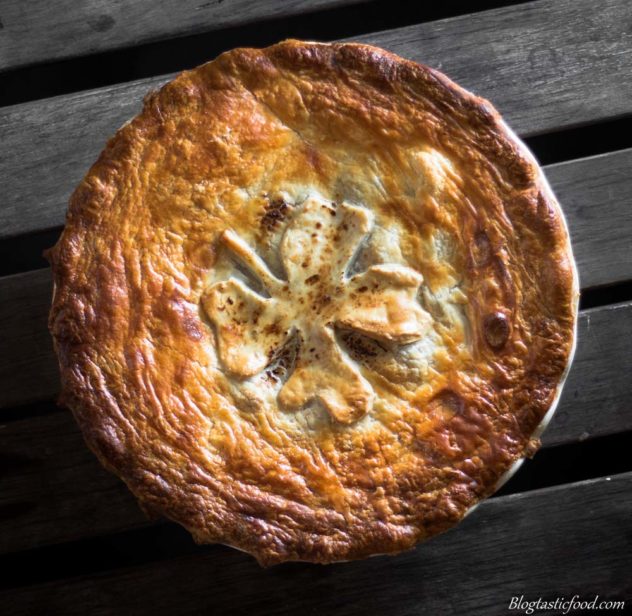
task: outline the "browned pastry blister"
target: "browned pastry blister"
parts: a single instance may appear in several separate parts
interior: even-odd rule
[[[201,542],[221,542],[250,552],[264,565],[295,559],[324,563],[404,550],[454,525],[481,499],[489,495],[516,461],[534,452],[538,430],[557,397],[571,358],[577,317],[577,277],[563,216],[535,161],[487,101],[467,93],[438,72],[368,45],[284,42],[265,49],[237,49],[180,76],[147,97],[142,113],[117,132],[71,197],[65,230],[50,254],[56,287],[49,321],[62,371],[62,402],[72,409],[88,444],[104,465],[123,479],[145,509],[181,523]]]

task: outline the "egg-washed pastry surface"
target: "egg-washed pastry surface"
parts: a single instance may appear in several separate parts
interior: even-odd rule
[[[50,254],[56,286],[49,322],[61,366],[63,403],[72,409],[88,444],[104,465],[122,478],[146,511],[180,522],[201,542],[220,542],[248,551],[264,565],[292,559],[327,563],[404,550],[454,525],[481,499],[489,495],[515,462],[538,449],[537,432],[557,397],[572,355],[577,309],[577,277],[563,216],[535,161],[487,101],[467,93],[438,72],[368,45],[286,42],[264,49],[237,49],[178,77],[146,99],[142,113],[116,133],[72,196],[64,232]]]

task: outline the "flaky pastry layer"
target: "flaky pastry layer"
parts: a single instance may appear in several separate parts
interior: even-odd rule
[[[577,311],[577,277],[563,216],[535,161],[488,102],[464,91],[438,72],[368,45],[284,42],[265,49],[237,49],[176,78],[146,98],[142,113],[118,131],[72,195],[63,236],[50,252],[56,289],[49,321],[61,367],[63,403],[72,409],[88,444],[104,465],[122,478],[146,510],[180,522],[201,542],[219,542],[246,550],[266,565],[288,560],[329,562],[403,550],[454,525],[481,499],[489,495],[512,464],[539,446],[533,435],[556,398],[572,355]]]

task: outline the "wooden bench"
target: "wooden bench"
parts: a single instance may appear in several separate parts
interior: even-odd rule
[[[6,614],[179,614],[184,613],[503,614],[514,595],[528,599],[566,597],[632,599],[632,457],[613,464],[618,474],[519,491],[520,474],[497,496],[480,505],[460,526],[406,554],[326,567],[292,564],[263,571],[250,557],[220,546],[195,547],[186,533],[163,521],[148,521],[122,483],[102,469],[85,446],[70,414],[54,405],[59,379],[46,322],[51,292],[50,271],[7,265],[11,274],[0,278],[0,561],[11,570],[0,593],[0,604]],[[603,122],[625,125],[632,112],[632,4],[625,0],[603,0],[598,7],[586,0],[538,0],[521,4],[494,2],[495,8],[353,37],[439,68],[469,89],[490,99],[528,143],[551,143],[571,132],[577,140]],[[568,218],[583,291],[590,295],[592,307],[581,310],[577,355],[559,407],[543,439],[543,456],[564,447],[579,459],[590,441],[601,456],[609,457],[609,439],[632,443],[632,132],[626,149],[601,150],[590,156],[558,161],[544,168]],[[170,78],[164,75],[0,108],[0,243],[35,253],[60,230],[70,192],[98,154],[108,136],[139,110],[144,95]],[[39,62],[85,57],[91,54],[205,32],[219,37],[224,29],[291,17],[306,20],[319,11],[353,11],[360,20],[366,7],[359,0],[166,2],[93,3],[55,0],[28,11],[20,0],[7,0],[0,7],[0,88],[4,71],[15,72]]]

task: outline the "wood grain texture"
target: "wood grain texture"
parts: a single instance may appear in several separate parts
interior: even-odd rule
[[[412,60],[425,63],[444,72],[462,86],[490,100],[520,134],[527,136],[628,114],[632,109],[632,47],[630,43],[632,4],[627,0],[601,0],[598,12],[591,0],[541,0],[473,15],[467,15],[356,38],[363,42],[374,43]]]
[[[250,557],[220,546],[205,547],[199,554],[0,592],[1,614],[238,614],[247,613],[356,615],[487,614],[505,613],[512,596],[539,597],[574,596],[631,600],[632,591],[632,473],[487,500],[457,528],[406,554],[326,567],[292,564],[262,571]],[[632,112],[631,4],[623,0],[604,0],[597,11],[585,0],[545,1],[486,13],[484,22],[468,16],[371,35],[363,39],[441,68],[464,85],[492,99],[521,135],[529,135],[620,116]],[[0,525],[0,554],[146,526],[148,522],[121,481],[104,471],[85,446],[70,413],[60,412],[0,424]],[[115,128],[137,111],[143,92],[163,81],[157,78],[0,110],[0,172],[3,188],[0,204],[0,239],[61,226],[68,195]],[[0,1],[0,68],[87,53],[265,19],[363,0],[270,1],[229,0],[166,2],[82,2],[31,3]],[[582,312],[580,319],[580,345],[560,406],[543,438],[545,448],[632,429],[632,364],[632,306],[631,302]],[[567,213],[584,289],[632,279],[632,149],[547,167],[547,174]],[[48,269],[0,279],[0,407],[53,398],[58,376],[45,323],[51,294]],[[33,39],[17,32],[12,18],[8,38],[7,15],[17,15]]]
[[[0,450],[2,458],[3,478],[0,494],[0,554],[120,530],[146,522],[134,500],[120,480],[104,471],[84,443],[76,425],[69,412],[58,412],[45,416],[15,420],[0,427]],[[576,442],[588,438],[632,430],[632,416],[629,412],[629,402],[632,397],[632,357],[629,352],[629,341],[632,337],[632,302],[584,312],[581,317],[577,356],[565,388],[560,405],[543,437],[544,447]]]
[[[615,118],[632,112],[632,46],[628,44],[632,5],[626,0],[603,0],[597,12],[589,0],[541,0],[534,2],[372,34],[355,39],[384,47],[411,59],[439,68],[462,85],[492,100],[519,134],[530,135],[582,124]],[[0,109],[0,132],[3,136],[0,171],[3,182],[3,199],[0,205],[0,239],[39,229],[50,228],[62,224],[68,197],[103,147],[107,138],[138,112],[144,95],[170,78],[163,76],[14,106]]]
[[[198,554],[88,577],[80,577],[3,592],[0,597],[4,612],[13,616],[44,613],[102,616],[117,614],[136,615],[185,614],[329,614],[340,616],[363,614],[396,616],[429,614],[483,616],[506,613],[511,597],[523,595],[528,599],[582,596],[582,598],[629,599],[632,586],[629,572],[632,567],[632,473],[490,500],[482,504],[461,525],[405,554],[323,567],[303,564],[288,564],[264,570],[246,555],[218,546],[210,546]]]
[[[545,172],[566,214],[580,276],[582,290],[632,279],[632,148],[597,156],[546,166]]]
[[[632,414],[629,409],[632,396],[632,355],[629,350],[632,337],[632,301],[588,310],[580,313],[577,350],[573,364],[565,385],[559,405],[548,428],[541,439],[546,447],[632,430]]]
[[[278,19],[358,3],[365,0],[217,0],[138,0],[121,2],[117,0],[101,0],[97,2],[85,0],[66,0],[25,2],[21,0],[4,0],[0,5],[0,16],[3,26],[0,36],[0,72],[40,62],[48,62],[178,37],[219,30],[272,19]]]

